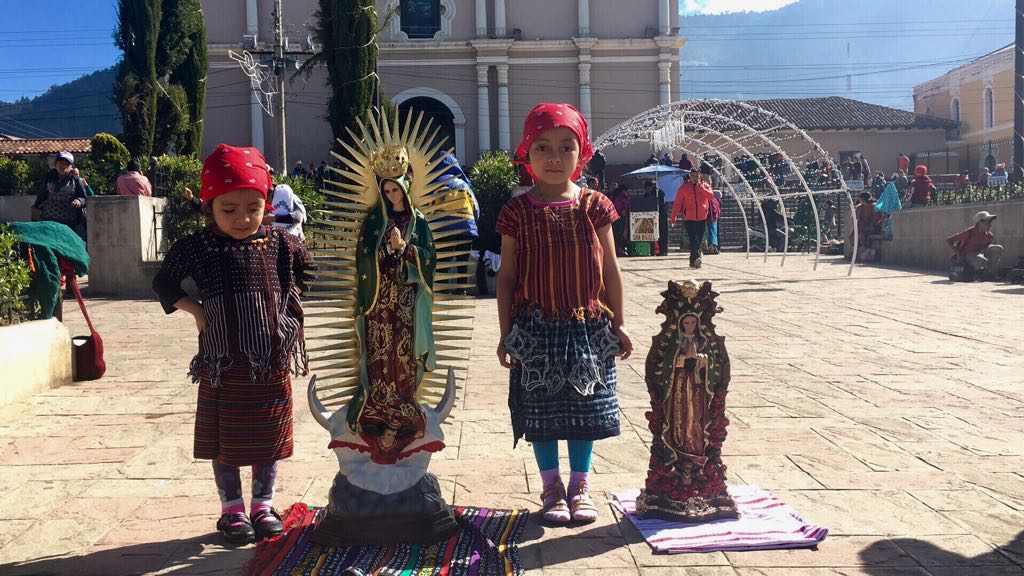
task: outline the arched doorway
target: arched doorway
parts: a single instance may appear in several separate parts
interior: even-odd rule
[[[455,154],[460,163],[464,164],[469,160],[466,156],[466,118],[459,104],[450,96],[439,90],[425,87],[409,88],[392,97],[392,102],[398,107],[403,119],[410,109],[422,112],[432,118],[441,126],[439,137],[448,137],[446,147],[455,149]]]
[[[429,119],[433,120],[434,126],[440,126],[436,139],[431,145],[442,141],[445,148],[456,149],[455,124],[455,115],[445,104],[434,98],[426,96],[417,96],[404,101],[398,107],[400,120],[404,121],[410,109],[416,114],[421,112],[424,116],[424,123]]]

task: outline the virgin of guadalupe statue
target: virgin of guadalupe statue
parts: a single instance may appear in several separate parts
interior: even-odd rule
[[[737,506],[728,493],[725,481],[726,466],[721,462],[721,448],[726,435],[725,397],[730,378],[729,361],[723,337],[716,335],[712,319],[719,309],[709,282],[698,285],[691,280],[679,284],[671,281],[657,312],[667,316],[660,333],[655,337],[646,362],[646,377],[652,410],[646,414],[653,437],[650,465],[645,487],[637,501],[637,516],[688,522],[699,522],[738,516]]]
[[[446,197],[448,190],[438,179],[445,167],[441,166],[430,125],[409,113],[401,127],[396,117],[372,114],[346,142],[338,141],[348,154],[335,156],[344,166],[333,170],[340,178],[327,180],[324,248],[313,251],[325,265],[318,286],[322,300],[308,303],[307,318],[324,318],[327,322],[313,325],[311,340],[323,340],[325,344],[308,350],[315,375],[307,391],[314,418],[331,433],[331,443],[340,465],[323,520],[317,525],[317,543],[344,545],[436,542],[458,529],[435,477],[426,471],[432,454],[445,448],[441,425],[453,409],[457,370],[467,361],[472,315],[462,313],[473,306],[457,296],[469,286],[466,270],[469,252],[448,228],[468,217]]]

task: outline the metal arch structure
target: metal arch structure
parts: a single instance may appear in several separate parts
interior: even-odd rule
[[[729,177],[721,178],[742,207],[742,199],[754,200],[764,222],[759,199],[773,198],[780,202],[786,197],[807,197],[816,221],[817,247],[814,266],[816,268],[820,254],[821,230],[815,196],[842,192],[848,199],[853,228],[853,257],[850,264],[848,275],[852,273],[858,251],[856,212],[853,204],[853,199],[834,160],[809,134],[777,113],[740,101],[706,99],[684,100],[660,106],[641,113],[617,125],[594,141],[594,148],[610,148],[643,144],[664,149],[684,150],[689,153],[707,151],[719,156],[732,175],[716,170],[720,177],[729,176],[734,180],[738,178],[746,187],[742,194],[735,191]],[[795,173],[797,190],[782,192],[756,154],[759,153],[778,155],[789,168],[789,173]],[[737,165],[735,155],[745,155],[765,174],[766,193],[758,193]],[[839,182],[838,186],[826,186],[815,190],[804,178],[803,167],[815,162],[830,182]],[[784,250],[781,253],[783,265],[789,242],[788,219],[783,205],[783,221],[785,225]],[[749,257],[750,229],[747,225],[747,256]],[[766,258],[768,253],[766,233]]]

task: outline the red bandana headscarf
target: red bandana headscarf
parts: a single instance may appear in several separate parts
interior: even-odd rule
[[[202,202],[208,202],[220,195],[240,189],[250,189],[258,191],[266,199],[272,186],[271,177],[264,157],[256,147],[234,147],[222,143],[205,159],[201,176],[201,185],[200,198]]]
[[[515,152],[515,162],[524,165],[531,177],[536,178],[529,164],[527,156],[533,141],[544,132],[555,128],[564,127],[572,130],[579,142],[580,148],[579,161],[571,179],[576,180],[580,175],[584,167],[593,155],[593,148],[590,141],[587,121],[575,107],[569,104],[561,103],[541,103],[534,107],[527,116],[524,124],[523,137]]]

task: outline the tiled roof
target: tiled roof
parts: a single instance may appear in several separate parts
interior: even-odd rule
[[[804,130],[853,130],[876,129],[952,129],[956,124],[946,119],[922,115],[907,111],[835,96],[830,97],[756,100],[747,101],[749,104],[759,106],[782,116]]]
[[[87,153],[91,152],[91,138],[85,138],[24,139],[5,136],[0,136],[0,156],[47,154],[55,154],[64,150],[71,152],[72,154]]]

